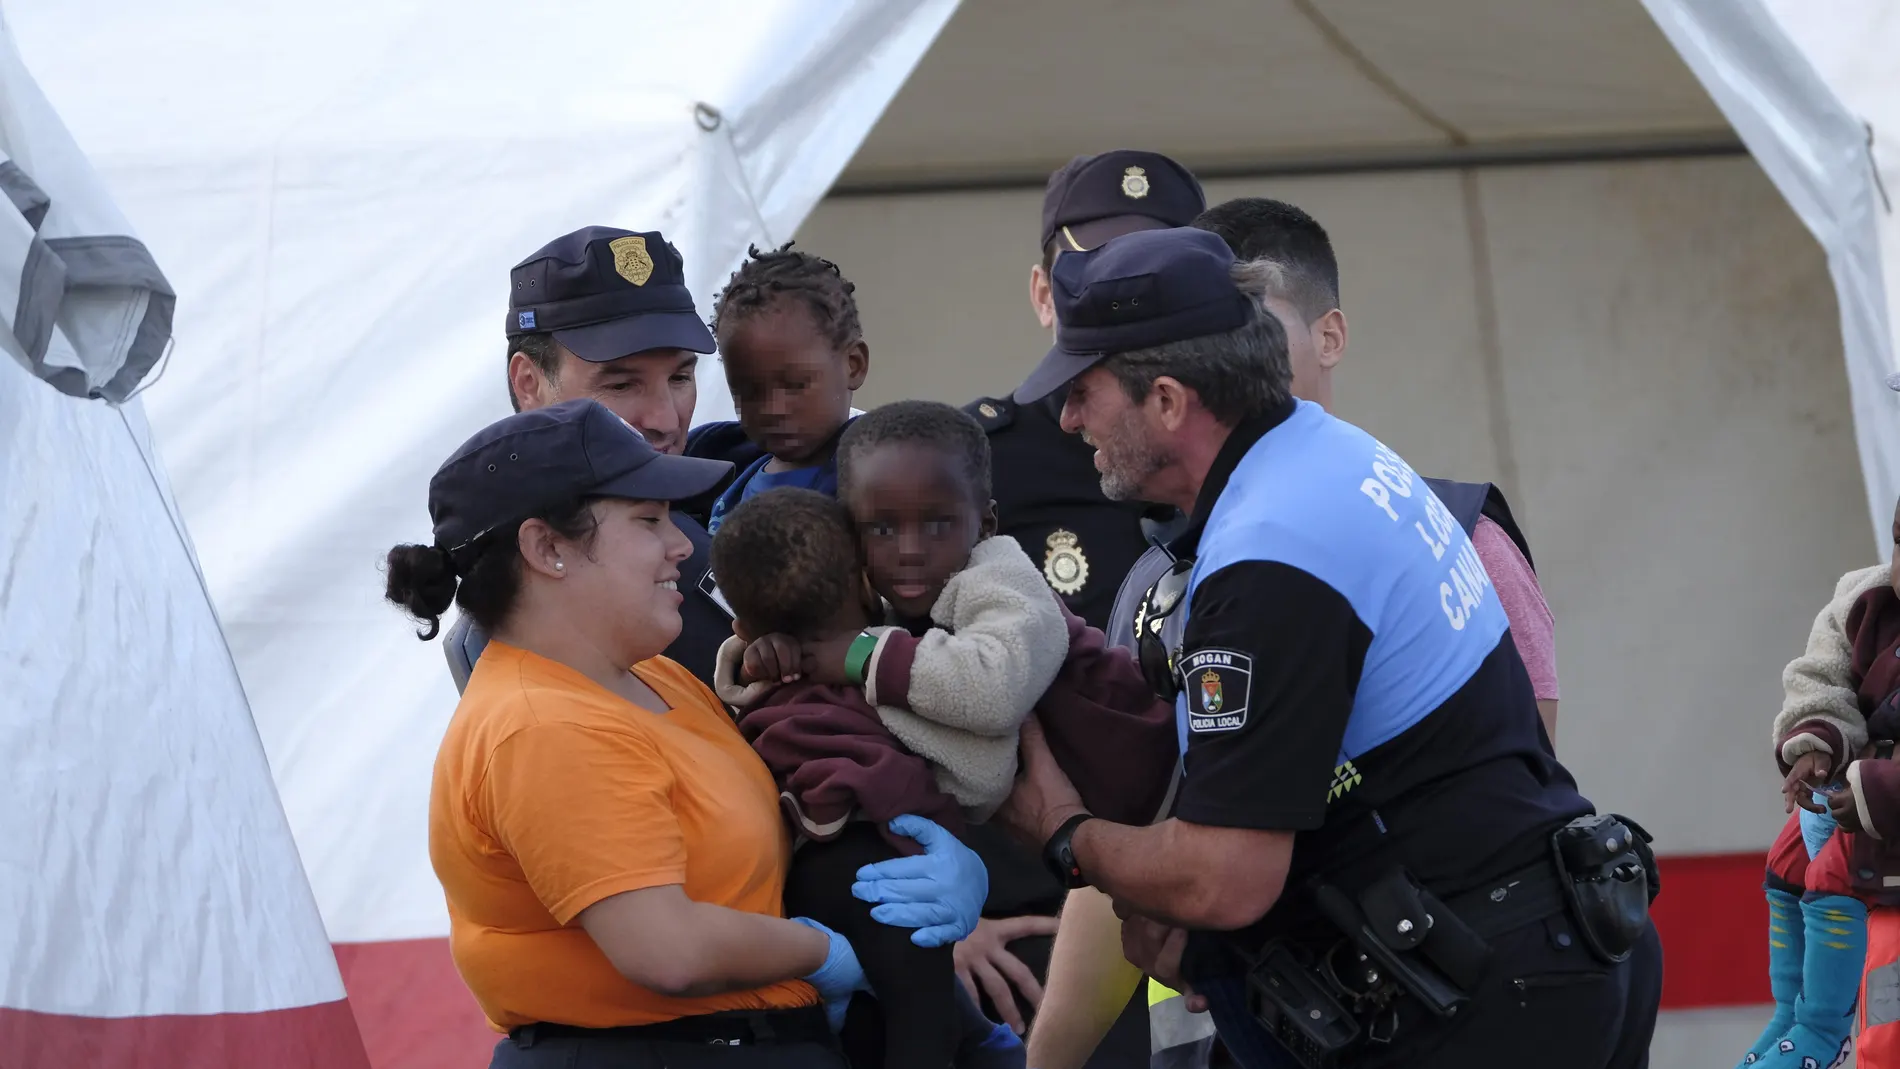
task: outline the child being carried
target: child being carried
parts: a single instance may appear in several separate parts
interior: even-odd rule
[[[739,709],[740,727],[773,771],[802,844],[787,882],[786,905],[838,930],[851,941],[885,1012],[885,1065],[944,1066],[955,1060],[960,1026],[951,949],[915,947],[903,932],[870,921],[869,906],[850,897],[858,867],[916,850],[913,841],[887,832],[888,820],[907,813],[928,817],[957,834],[997,809],[1014,784],[1019,726],[1037,709],[1059,759],[1068,753],[1084,799],[1137,824],[1157,815],[1174,763],[1173,711],[1154,699],[1131,660],[1067,612],[1014,540],[994,537],[987,438],[971,417],[949,406],[907,401],[877,410],[853,423],[839,445],[839,501],[807,490],[771,490],[746,500],[727,514],[713,545],[713,568],[738,620],[717,672],[720,696]]]

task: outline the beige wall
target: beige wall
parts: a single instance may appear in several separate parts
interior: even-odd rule
[[[1766,735],[1779,699],[1778,675],[1841,571],[1872,561],[1830,286],[1821,253],[1750,159],[1711,159],[1210,183],[1209,201],[1260,193],[1299,202],[1330,228],[1339,254],[1352,349],[1338,382],[1338,414],[1369,428],[1427,473],[1502,482],[1528,532],[1557,622],[1564,699],[1559,751],[1597,802],[1644,819],[1673,854],[1766,846],[1781,819]],[[874,365],[861,405],[919,395],[958,402],[1011,389],[1048,343],[1027,305],[1026,279],[1035,251],[1039,191],[828,199],[799,232],[800,244],[836,260],[856,284]]]

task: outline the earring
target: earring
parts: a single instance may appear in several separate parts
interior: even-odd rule
[[[564,562],[559,561],[557,560],[554,565],[555,569],[558,571],[564,571]]]

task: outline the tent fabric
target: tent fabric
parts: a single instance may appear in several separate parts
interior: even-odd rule
[[[416,641],[400,614],[382,601],[379,564],[390,545],[427,536],[427,478],[457,442],[507,411],[502,322],[508,267],[555,235],[594,222],[662,231],[680,247],[701,309],[752,244],[779,244],[827,188],[955,6],[950,0],[659,3],[594,0],[530,19],[505,0],[366,0],[320,5],[195,0],[157,10],[95,0],[19,0],[8,8],[37,76],[169,272],[182,299],[169,368],[145,396],[332,940],[346,942],[443,936],[447,917],[426,853],[427,792],[435,747],[457,697],[438,649]],[[700,372],[701,419],[731,414],[715,361]]]
[[[376,1005],[355,1007],[379,1065],[462,1064],[491,1042],[447,965],[447,916],[426,848],[427,799],[434,753],[457,696],[438,649],[415,640],[410,623],[382,600],[381,558],[393,544],[427,538],[427,479],[456,443],[508,411],[502,323],[509,267],[556,235],[591,223],[660,230],[681,249],[701,312],[749,247],[782,244],[829,186],[955,8],[955,0],[713,0],[692,4],[587,0],[532,12],[506,0],[343,0],[327,4],[192,0],[155,9],[108,0],[9,0],[7,9],[29,66],[171,278],[180,300],[166,372],[142,394],[193,537],[330,941],[341,948],[352,990],[375,992]],[[699,420],[732,416],[715,359],[701,364]]]
[[[1893,57],[1900,54],[1900,12],[1881,0],[1855,0],[1829,5],[1823,18],[1811,6],[1780,0],[1645,0],[1645,5],[1827,255],[1837,291],[1854,422],[1876,545],[1885,560],[1893,553],[1890,529],[1895,500],[1900,499],[1900,396],[1887,387],[1900,344],[1900,229],[1893,212],[1892,195],[1900,189],[1900,146],[1878,140],[1900,141],[1900,83],[1896,83]]]
[[[0,191],[7,198],[0,208],[0,307],[9,312],[14,358],[66,394],[123,401],[160,357],[169,336],[175,296],[145,247],[134,237],[78,147],[71,140],[8,42],[0,59]]]
[[[360,1066],[368,1063],[240,684],[137,400],[120,406],[73,396],[127,393],[168,339],[165,282],[32,82],[0,21],[0,139],[10,163],[0,215],[0,276],[57,257],[66,263],[65,282],[51,287],[52,319],[31,284],[0,306],[0,398],[0,806],[13,824],[0,845],[0,1060],[9,1065]],[[66,251],[107,250],[91,263]]]

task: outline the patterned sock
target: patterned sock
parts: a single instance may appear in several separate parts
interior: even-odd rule
[[[1775,1006],[1774,1014],[1763,1031],[1738,1063],[1737,1069],[1755,1065],[1768,1054],[1794,1023],[1795,1004],[1801,992],[1805,938],[1805,930],[1798,898],[1786,890],[1765,889],[1769,910],[1769,975]]]
[[[1865,904],[1847,896],[1830,895],[1806,899],[1800,904],[1806,934],[1801,995],[1796,1002],[1793,1026],[1757,1064],[1770,1069],[1829,1069],[1845,1060],[1865,960],[1867,928]]]

